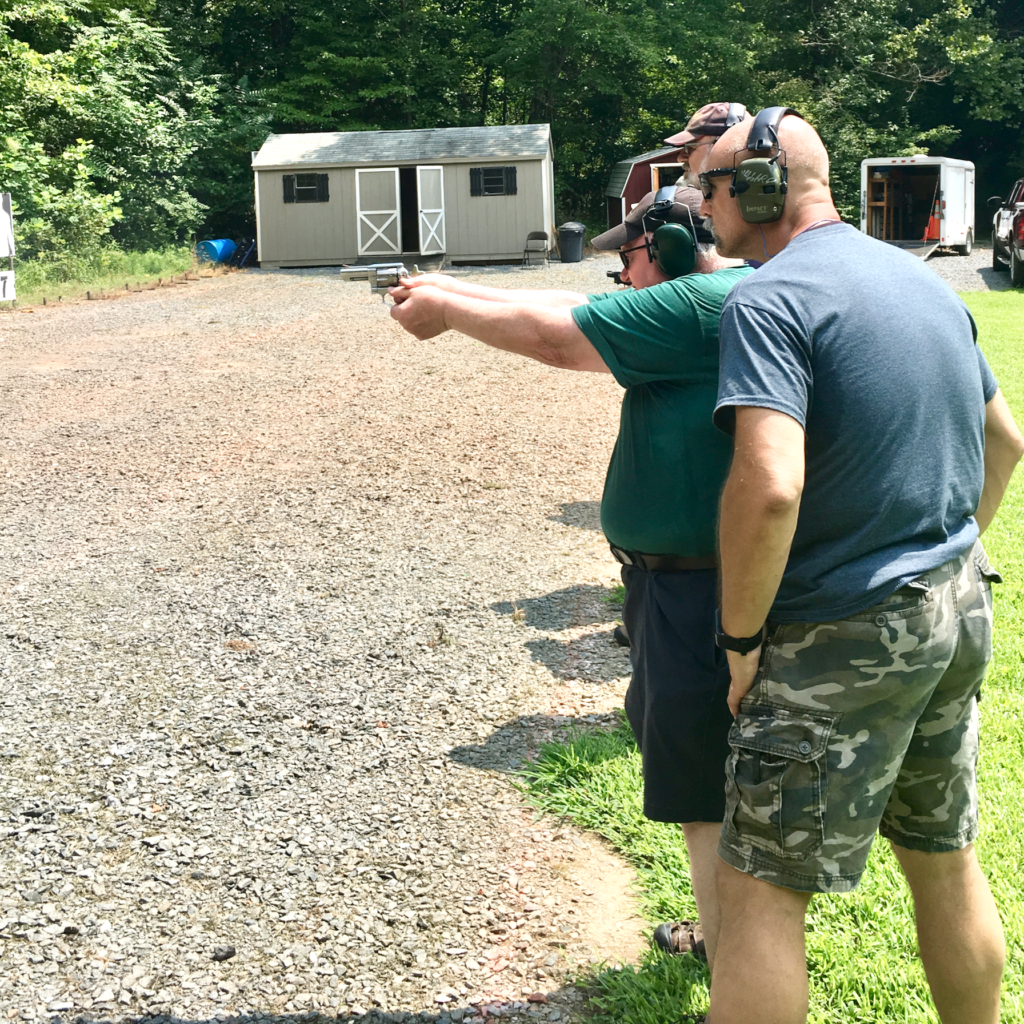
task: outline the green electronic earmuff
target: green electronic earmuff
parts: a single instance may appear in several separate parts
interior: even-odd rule
[[[676,185],[660,188],[643,219],[645,230],[653,235],[647,246],[649,257],[664,275],[670,278],[676,278],[692,273],[696,263],[696,229],[692,222],[692,213],[686,207],[691,220],[691,227],[676,223],[666,223],[665,219],[675,204]]]
[[[760,155],[746,159],[737,164],[733,172],[730,195],[736,198],[741,218],[748,223],[763,224],[777,221],[782,217],[788,185],[788,167],[780,160],[785,155],[778,142],[778,127],[783,117],[791,114],[800,116],[793,108],[778,106],[764,109],[756,115],[747,138],[746,150]]]

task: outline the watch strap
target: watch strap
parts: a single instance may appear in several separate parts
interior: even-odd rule
[[[764,633],[764,625],[755,634],[742,638],[733,637],[725,633],[722,628],[720,610],[716,609],[715,618],[715,643],[721,649],[738,653],[745,655],[757,649],[763,643]]]

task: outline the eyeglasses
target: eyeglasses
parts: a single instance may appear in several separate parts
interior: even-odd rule
[[[718,140],[714,138],[703,142],[692,142],[684,144],[680,147],[682,155],[688,157],[692,155],[696,148],[703,146],[713,146]]]
[[[712,169],[701,173],[698,176],[701,191],[706,201],[710,201],[713,193],[713,185],[710,179],[717,177],[732,176],[734,172],[733,167]]]
[[[626,254],[648,248],[646,241],[642,244],[628,249],[620,249],[619,252],[620,258],[624,269],[629,269],[629,261]]]

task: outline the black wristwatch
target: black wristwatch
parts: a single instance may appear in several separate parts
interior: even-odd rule
[[[753,635],[743,638],[733,637],[723,632],[722,627],[720,610],[716,609],[715,618],[715,643],[721,649],[735,652],[745,655],[757,649],[763,642],[764,625]]]

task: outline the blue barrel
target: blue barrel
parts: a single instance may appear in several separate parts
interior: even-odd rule
[[[236,249],[236,243],[229,239],[217,239],[199,242],[196,246],[196,256],[200,262],[224,263],[230,260]]]

